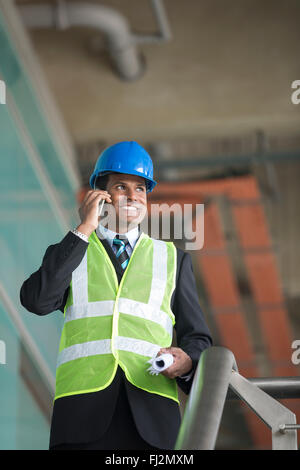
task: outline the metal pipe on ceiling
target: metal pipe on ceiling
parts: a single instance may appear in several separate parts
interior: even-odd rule
[[[152,0],[152,5],[159,27],[160,33],[156,35],[140,35],[132,34],[130,30],[130,26],[126,18],[117,11],[111,8],[105,6],[87,3],[71,2],[66,2],[63,0],[59,0],[54,4],[44,4],[20,5],[19,10],[25,24],[29,28],[55,28],[63,30],[73,27],[90,27],[100,30],[105,36],[109,53],[114,67],[119,76],[124,79],[130,81],[139,78],[143,75],[145,69],[145,65],[141,55],[135,46],[139,43],[160,42],[165,41],[170,39],[171,35],[163,5],[161,0]]]

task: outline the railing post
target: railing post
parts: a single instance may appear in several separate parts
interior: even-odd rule
[[[297,438],[296,415],[280,403],[236,372],[233,370],[230,382],[230,386],[234,391],[265,423],[271,430],[272,434],[272,450],[297,450]],[[288,425],[284,427],[283,425]]]
[[[175,450],[191,449],[194,450],[209,450],[214,449],[223,411],[229,384],[231,377],[232,369],[236,368],[234,355],[230,350],[220,347],[210,347],[202,353],[195,375],[189,397],[186,406],[181,426],[175,446]]]

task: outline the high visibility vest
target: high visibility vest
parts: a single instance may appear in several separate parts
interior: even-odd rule
[[[122,368],[128,381],[137,387],[149,392],[164,396],[178,402],[178,396],[176,380],[168,378],[161,374],[151,375],[147,369],[150,368],[149,359],[155,357],[160,349],[171,345],[175,317],[170,308],[171,298],[175,286],[176,266],[176,249],[173,243],[153,239],[144,233],[140,235],[119,285],[114,267],[106,251],[95,232],[89,237],[89,245],[82,261],[72,274],[72,279],[65,308],[65,317],[60,343],[56,374],[56,390],[55,399],[66,396],[94,392],[106,388],[113,381],[118,365]]]

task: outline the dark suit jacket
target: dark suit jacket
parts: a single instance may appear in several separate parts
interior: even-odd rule
[[[50,447],[64,443],[82,443],[95,441],[103,435],[109,426],[115,407],[121,381],[124,381],[129,402],[137,428],[142,438],[152,446],[165,449],[173,449],[180,425],[180,417],[179,406],[174,401],[158,395],[149,393],[134,386],[126,380],[125,375],[119,366],[115,378],[110,386],[102,391],[59,398],[54,403],[50,441]],[[39,315],[45,315],[57,310],[63,311],[68,294],[72,273],[80,263],[86,251],[88,244],[70,231],[61,242],[48,248],[43,259],[42,266],[23,283],[20,294],[21,303],[29,311]],[[194,371],[198,363],[201,352],[212,344],[211,336],[204,319],[198,300],[190,255],[177,248],[177,262],[176,285],[171,301],[171,307],[176,319],[175,329],[178,347],[182,348],[192,359]],[[102,240],[104,246],[111,259],[120,282],[123,271],[112,249],[106,241]],[[192,379],[188,382],[177,377],[177,383],[185,393],[189,392],[192,383]]]

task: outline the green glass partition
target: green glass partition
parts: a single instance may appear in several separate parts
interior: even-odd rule
[[[69,173],[55,136],[40,104],[29,76],[22,63],[0,10],[0,78],[6,84],[6,104],[0,104],[0,250],[1,254],[0,273],[0,284],[2,295],[0,299],[0,340],[5,349],[5,357],[0,358],[0,449],[48,449],[53,394],[41,370],[41,360],[50,375],[54,378],[58,345],[63,319],[62,312],[55,312],[46,316],[38,316],[28,312],[20,305],[19,294],[22,283],[31,273],[39,268],[46,248],[62,239],[70,228],[77,224],[76,192],[77,188]]]

